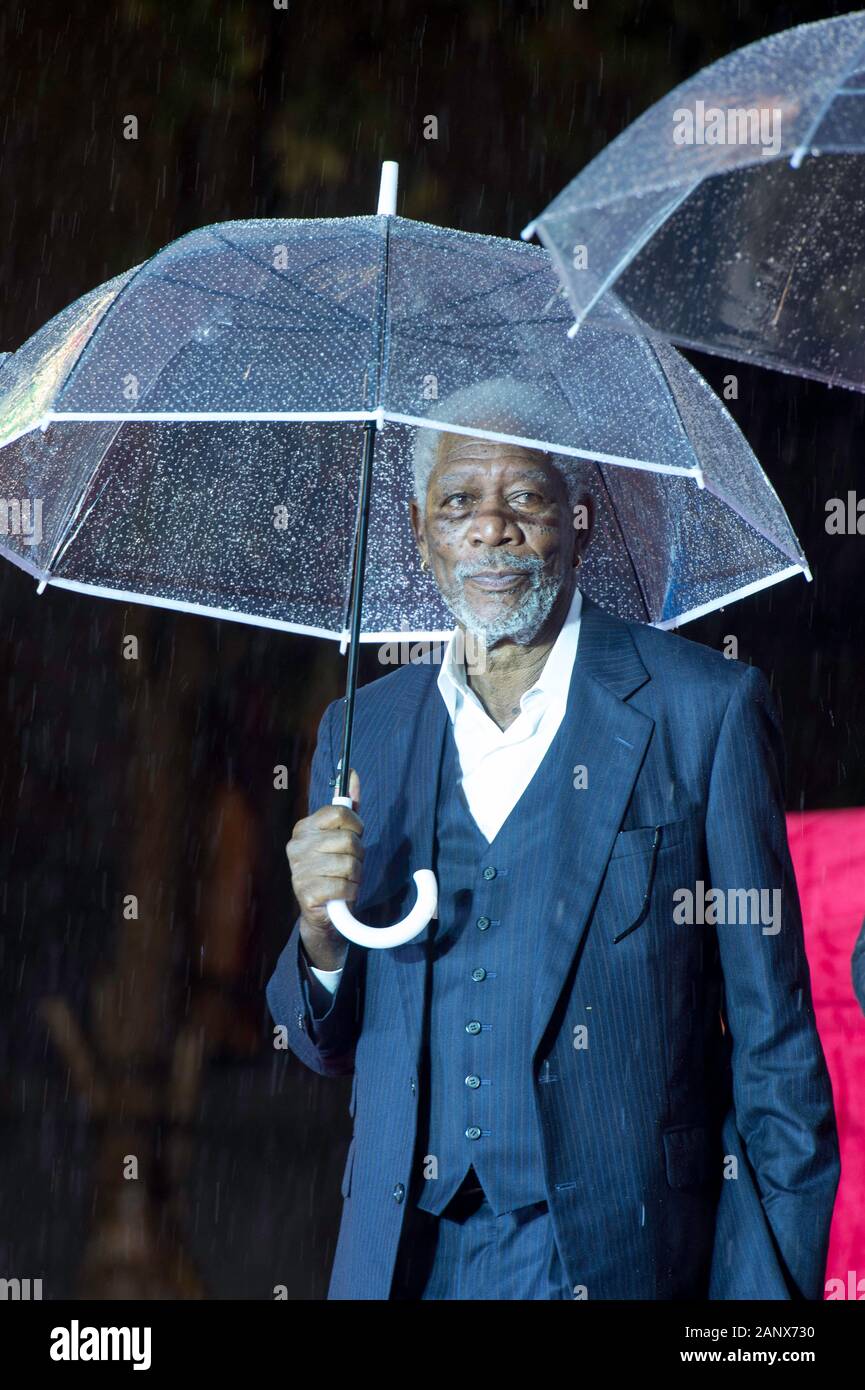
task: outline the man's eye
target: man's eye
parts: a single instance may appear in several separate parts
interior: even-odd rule
[[[523,490],[511,495],[507,498],[508,505],[546,505],[546,499],[540,494],[531,490]],[[441,504],[443,508],[460,509],[471,503],[471,494],[460,492],[449,495],[443,499]]]

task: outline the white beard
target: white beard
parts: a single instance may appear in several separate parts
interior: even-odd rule
[[[497,557],[459,562],[455,568],[453,585],[448,592],[440,590],[445,603],[460,624],[487,647],[506,637],[521,645],[529,644],[543,627],[566,581],[567,570],[557,575],[545,575],[541,560],[509,556],[504,562]],[[516,569],[530,573],[530,587],[520,602],[497,617],[486,620],[478,616],[465,597],[464,580],[484,567],[493,570],[500,568]]]

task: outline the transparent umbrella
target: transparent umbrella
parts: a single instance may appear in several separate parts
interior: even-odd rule
[[[569,296],[577,324],[635,327],[681,344],[865,391],[865,43],[865,11],[792,28],[738,50],[696,74],[651,107],[614,140],[523,230],[524,239],[536,233],[550,252]],[[631,319],[621,317],[621,302],[631,311]]]
[[[599,328],[569,341],[570,315],[546,251],[522,243],[447,230],[395,217],[395,166],[385,166],[379,215],[353,219],[233,221],[191,233],[68,307],[0,365],[0,495],[19,500],[21,526],[2,537],[1,552],[47,585],[339,639],[349,656],[337,801],[350,805],[347,795],[359,641],[445,637],[454,623],[429,574],[421,572],[408,518],[415,446],[433,430],[518,443],[554,454],[563,468],[578,459],[594,470],[600,514],[580,585],[608,609],[630,618],[669,626],[808,568],[782,506],[733,420],[699,375],[669,345]],[[374,946],[400,944],[422,929],[435,905],[435,879],[424,869],[421,898],[406,923],[376,930],[355,922],[344,903],[329,904],[333,921],[350,939]]]

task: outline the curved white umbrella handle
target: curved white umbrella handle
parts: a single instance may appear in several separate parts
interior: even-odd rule
[[[331,922],[344,937],[355,944],[373,949],[394,948],[407,943],[420,934],[437,911],[437,884],[435,875],[431,870],[424,869],[415,871],[413,876],[417,891],[417,899],[409,914],[401,921],[390,927],[380,928],[367,926],[356,920],[344,900],[329,900],[326,905]],[[352,806],[351,798],[334,796],[333,804]]]

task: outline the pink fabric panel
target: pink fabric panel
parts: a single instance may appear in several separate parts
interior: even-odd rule
[[[865,807],[845,810],[790,813],[787,818],[790,845],[800,894],[817,1023],[831,1075],[840,1138],[842,1173],[835,1209],[826,1279],[843,1279],[848,1296],[856,1297],[857,1283],[863,1281],[857,1297],[865,1299],[865,1020],[852,990],[850,958],[865,915]]]

